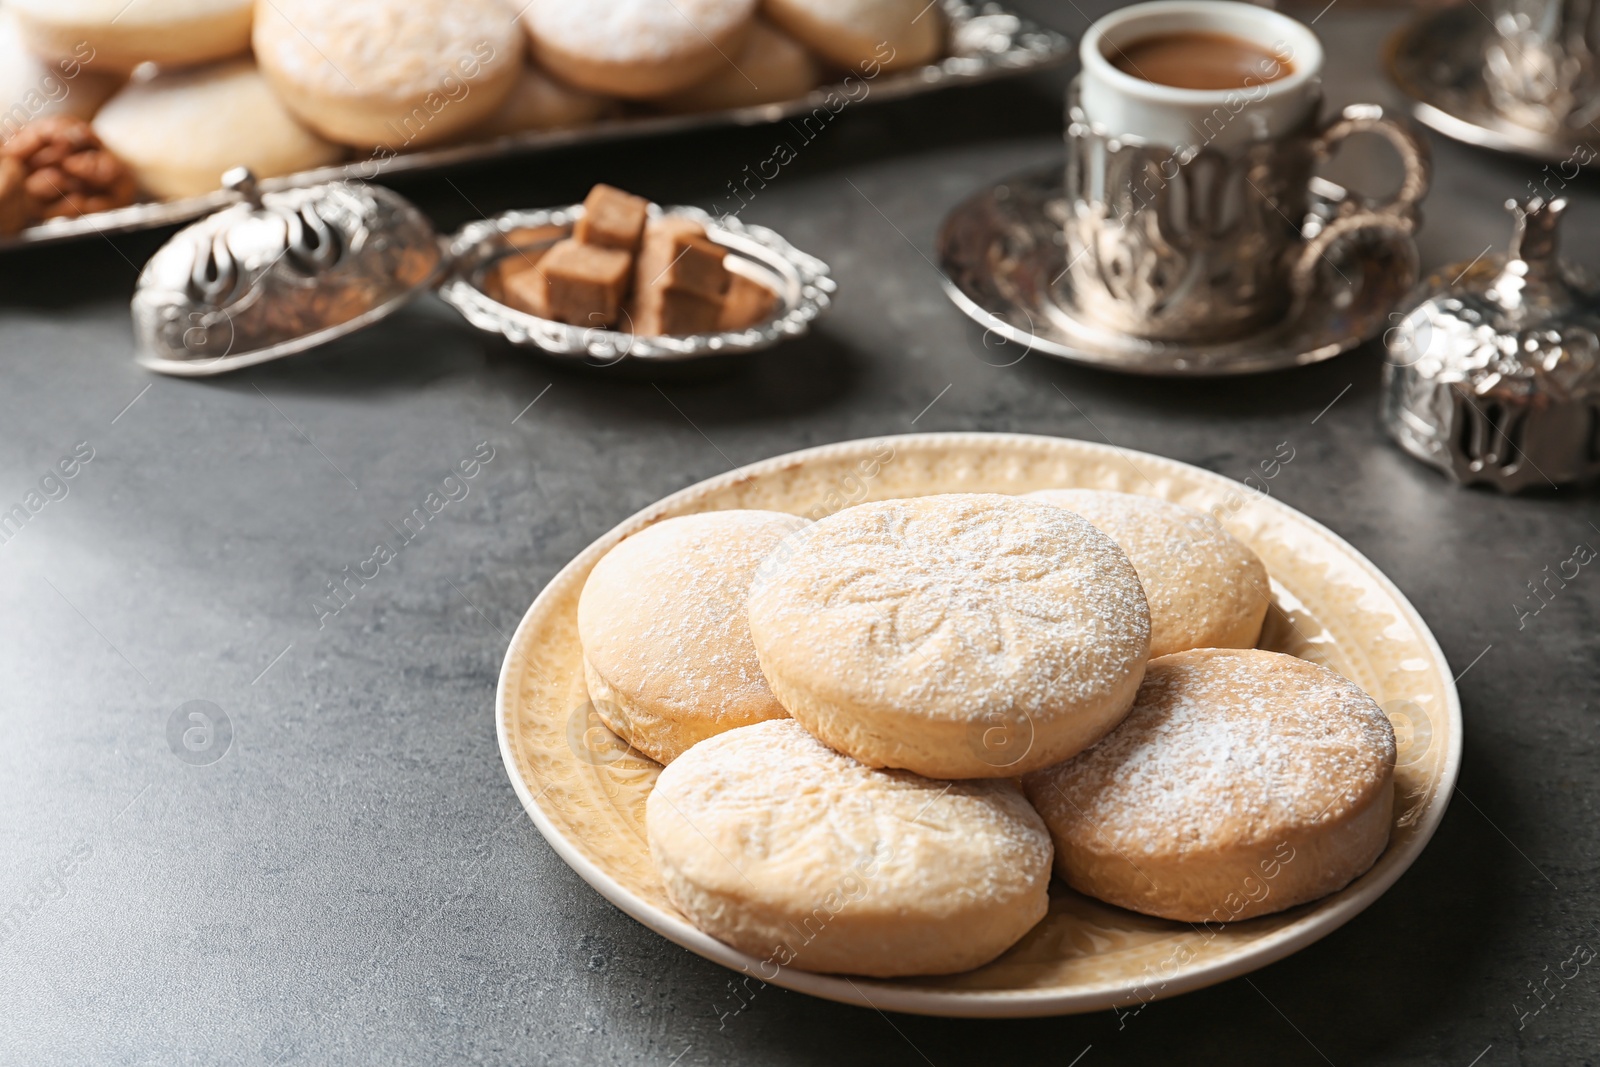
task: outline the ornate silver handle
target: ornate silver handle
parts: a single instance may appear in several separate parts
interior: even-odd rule
[[[1356,195],[1340,206],[1339,215],[1308,241],[1294,263],[1292,285],[1297,299],[1302,299],[1314,291],[1317,266],[1334,244],[1364,230],[1382,230],[1409,235],[1417,226],[1419,205],[1429,189],[1431,178],[1431,154],[1428,144],[1411,127],[1387,116],[1378,104],[1355,104],[1346,108],[1313,139],[1313,153],[1319,163],[1330,159],[1344,140],[1358,133],[1375,133],[1386,139],[1399,155],[1405,174],[1398,191],[1386,201],[1371,203]]]
[[[1318,162],[1327,162],[1343,142],[1354,134],[1375,133],[1387,140],[1400,157],[1406,174],[1399,189],[1388,201],[1377,204],[1364,203],[1360,206],[1372,211],[1402,214],[1414,220],[1418,206],[1428,191],[1431,179],[1431,154],[1428,144],[1411,127],[1388,117],[1380,106],[1373,104],[1356,104],[1345,107],[1338,118],[1328,124],[1314,140],[1313,149]]]

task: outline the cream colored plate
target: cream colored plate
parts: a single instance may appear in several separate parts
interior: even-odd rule
[[[704,957],[789,989],[880,1009],[946,1016],[1038,1016],[1138,1005],[1244,974],[1290,954],[1337,928],[1378,898],[1420,854],[1445,811],[1457,774],[1463,738],[1459,703],[1446,660],[1424,623],[1394,585],[1348,544],[1314,521],[1253,489],[1203,470],[1164,458],[1071,440],[1007,434],[926,434],[841,443],[777,457],[689,487],[636,514],[595,542],[562,570],[536,599],[512,637],[497,693],[497,728],[503,758],[516,791],[541,832],[563,858],[610,901],[655,931]],[[760,961],[699,932],[669,904],[648,857],[643,825],[645,801],[660,767],[630,752],[600,724],[587,703],[576,626],[577,596],[594,562],[623,537],[663,517],[717,509],[764,508],[820,517],[862,500],[952,492],[1020,493],[1053,486],[1093,487],[1158,496],[1215,513],[1261,556],[1273,577],[1275,601],[1260,646],[1321,662],[1363,686],[1391,715],[1399,742],[1394,829],[1390,846],[1370,872],[1336,895],[1280,914],[1233,924],[1200,927],[1145,917],[1097,903],[1053,883],[1050,914],[1018,944],[986,967],[950,977],[883,981],[811,974]],[[1263,457],[1263,472],[1278,473],[1272,457]]]

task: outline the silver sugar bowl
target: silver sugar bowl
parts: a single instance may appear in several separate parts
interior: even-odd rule
[[[1386,429],[1405,450],[1464,484],[1488,484],[1506,492],[1584,480],[1600,475],[1600,291],[1574,267],[1558,259],[1558,229],[1566,201],[1534,199],[1506,202],[1516,224],[1508,253],[1444,268],[1423,282],[1421,300],[1387,336],[1381,415]]]

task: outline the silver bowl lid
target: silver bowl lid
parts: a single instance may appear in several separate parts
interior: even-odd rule
[[[387,189],[355,181],[340,181],[275,192],[260,192],[250,171],[239,167],[224,176],[224,185],[240,194],[241,201],[179,231],[152,257],[139,276],[132,308],[139,363],[162,373],[190,376],[218,374],[303,351],[361,329],[393,312],[434,281],[442,266],[442,252],[430,221],[408,201]]]
[[[1600,294],[1586,276],[1558,256],[1558,227],[1567,202],[1536,199],[1506,202],[1516,221],[1510,250],[1442,269],[1423,283],[1420,300],[1388,334],[1382,416],[1389,433],[1409,452],[1467,484],[1484,483],[1509,491],[1600,476]]]

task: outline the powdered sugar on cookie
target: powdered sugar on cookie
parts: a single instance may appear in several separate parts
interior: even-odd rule
[[[1087,519],[1118,543],[1128,555],[1138,573],[1148,599],[1152,621],[1151,657],[1157,657],[1193,648],[1254,646],[1270,600],[1268,574],[1256,554],[1209,515],[1160,499],[1124,493],[1077,489],[1055,489],[1031,493],[1028,497],[1063,507]]]
[[[1358,687],[1316,664],[1272,653],[1207,650],[1152,661],[1133,711],[1107,738],[1081,756],[1029,778],[1030,794],[1056,830],[1081,838],[1087,848],[1125,851],[1135,860],[1149,854],[1222,851],[1277,841],[1323,822],[1335,822],[1366,803],[1388,782],[1395,756],[1394,732],[1385,713]]]
[[[820,522],[805,533],[792,555],[756,581],[751,598],[751,632],[772,689],[795,717],[837,748],[873,765],[904,767],[930,776],[979,777],[1022,772],[1080,751],[1116,723],[1131,703],[1148,649],[1150,619],[1133,566],[1112,541],[1081,518],[1049,505],[993,494],[952,494],[858,505]],[[1015,723],[1023,735],[1017,760],[997,761],[974,749],[989,722]]]
[[[785,714],[769,689],[751,643],[747,619],[747,590],[758,565],[785,537],[807,524],[803,518],[772,512],[735,509],[667,519],[624,540],[594,567],[579,600],[579,626],[591,696],[602,719],[635,747],[665,763],[697,741],[721,731]]]
[[[603,61],[622,62],[668,58],[685,48],[698,49],[708,40],[717,40],[750,19],[756,8],[755,0],[593,0],[581,4],[570,0],[533,0],[522,16],[535,36],[559,48]]]
[[[908,701],[926,705],[929,714],[973,715],[986,708],[1005,707],[1045,715],[1103,692],[1126,673],[1128,663],[1141,658],[1148,635],[1142,590],[1127,578],[1128,563],[1112,543],[1083,520],[1030,505],[1010,507],[1011,497],[953,496],[866,505],[839,515],[830,529],[819,525],[796,556],[758,595],[769,644],[805,645],[827,679],[865,702]]]
[[[829,749],[792,720],[778,720],[737,729],[698,744],[663,771],[647,804],[647,827],[651,854],[672,902],[702,929],[757,957],[784,966],[882,976],[949,973],[980,965],[1009,947],[1045,914],[1052,847],[1042,822],[1011,781],[939,782],[901,771],[874,770]]]
[[[405,97],[432,91],[451,99],[463,86],[478,80],[480,69],[518,65],[523,51],[522,33],[501,0],[326,0],[274,0],[261,6],[254,42],[262,64],[308,90],[336,97]]]

